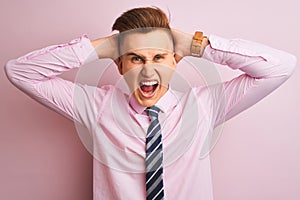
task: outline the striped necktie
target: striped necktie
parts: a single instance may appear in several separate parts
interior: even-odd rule
[[[161,127],[158,120],[158,116],[159,110],[155,105],[146,109],[148,112],[151,121],[147,131],[146,142],[146,188],[147,200],[164,199],[163,178],[163,168],[162,164],[163,158],[162,144]]]

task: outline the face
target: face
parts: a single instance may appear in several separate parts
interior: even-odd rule
[[[176,67],[176,63],[173,51],[173,42],[171,37],[165,30],[156,30],[146,33],[134,33],[126,34],[122,40],[120,46],[120,58],[117,64],[121,75],[123,75],[132,94],[139,104],[146,107],[152,106],[167,92],[168,88],[169,82]]]

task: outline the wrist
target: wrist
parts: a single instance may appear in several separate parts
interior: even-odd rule
[[[182,51],[183,57],[185,56],[189,56],[193,55],[191,53],[191,46],[193,39],[193,35],[191,34],[187,34],[185,39],[186,39],[184,43],[182,45]]]
[[[205,48],[209,43],[209,41],[207,37],[203,35],[203,32],[197,31],[196,31],[192,39],[192,42],[190,48],[190,52],[192,56],[198,57],[202,57],[202,56],[204,53]]]
[[[182,37],[181,41],[176,44],[176,46],[175,53],[182,58],[186,56],[191,56],[191,52],[190,50],[193,38],[193,35],[189,34],[185,34],[184,37]]]

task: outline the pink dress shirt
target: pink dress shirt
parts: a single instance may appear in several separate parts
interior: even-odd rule
[[[94,200],[118,200],[138,200],[145,199],[145,162],[145,138],[149,120],[142,107],[132,98],[113,85],[94,87],[61,79],[58,75],[73,68],[79,68],[86,63],[99,59],[88,37],[85,35],[66,44],[52,46],[32,52],[17,59],[9,61],[6,66],[7,76],[12,83],[31,97],[48,107],[86,127],[93,142],[94,170]],[[210,45],[206,47],[203,58],[209,61],[228,66],[233,69],[239,69],[245,73],[229,81],[207,87],[201,86],[192,88],[187,92],[182,93],[170,89],[159,101],[157,105],[161,110],[159,117],[162,128],[162,132],[164,151],[164,177],[165,199],[170,200],[184,199],[193,200],[213,200],[213,192],[209,154],[201,158],[200,152],[206,148],[215,127],[253,105],[274,90],[289,78],[293,72],[296,60],[293,55],[259,44],[243,40],[228,40],[217,36],[209,35]]]

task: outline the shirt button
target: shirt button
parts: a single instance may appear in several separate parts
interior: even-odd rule
[[[75,39],[69,42],[70,45],[78,43],[78,39]]]
[[[215,50],[211,51],[211,54],[214,54],[215,52]]]

